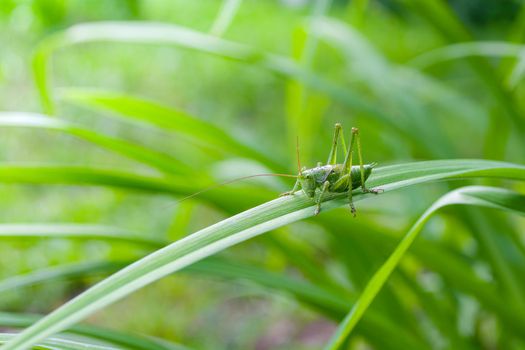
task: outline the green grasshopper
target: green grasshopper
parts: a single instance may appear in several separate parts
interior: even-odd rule
[[[352,190],[361,187],[364,193],[372,193],[377,194],[383,190],[377,189],[369,189],[364,185],[376,163],[364,164],[362,159],[359,129],[353,127],[351,130],[351,139],[348,152],[344,143],[343,131],[341,124],[337,123],[335,129],[332,145],[326,165],[318,163],[317,167],[309,169],[301,168],[299,157],[299,151],[297,145],[297,154],[299,173],[297,176],[297,180],[292,190],[281,194],[281,196],[292,195],[301,190],[310,198],[314,199],[316,190],[320,189],[319,196],[315,199],[316,207],[314,214],[317,215],[321,212],[321,203],[324,196],[328,193],[337,193],[348,192],[348,196],[350,203],[351,212],[355,218],[356,210],[352,198]],[[345,160],[343,164],[337,164],[336,162],[339,139],[341,139],[345,153]],[[357,149],[359,160],[359,166],[352,166],[352,158],[355,143],[357,143]]]
[[[328,193],[337,193],[348,192],[348,196],[350,203],[351,211],[355,218],[356,210],[352,198],[352,190],[361,187],[364,193],[371,193],[378,194],[383,190],[377,189],[369,189],[364,185],[376,163],[367,164],[363,164],[359,131],[356,127],[351,129],[351,139],[348,152],[344,142],[343,132],[341,124],[336,123],[334,136],[330,153],[326,165],[318,163],[317,167],[309,169],[301,168],[299,157],[299,148],[297,144],[297,159],[299,172],[298,176],[286,174],[258,174],[238,178],[214,185],[199,191],[179,200],[178,203],[198,195],[209,190],[239,181],[256,177],[267,176],[292,177],[298,178],[292,190],[281,194],[281,196],[292,195],[301,190],[310,198],[314,199],[316,204],[315,215],[320,214],[322,198]],[[337,152],[339,140],[340,138],[345,152],[345,160],[343,164],[336,164]],[[359,160],[359,166],[352,166],[352,158],[355,143],[357,143],[357,149]],[[321,190],[319,196],[315,199],[315,195],[318,188]]]

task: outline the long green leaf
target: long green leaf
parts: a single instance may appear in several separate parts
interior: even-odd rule
[[[46,340],[41,343],[35,345],[36,349],[57,350],[120,350],[117,348],[112,346],[106,345],[97,345],[90,343],[85,343],[78,340],[74,340],[61,337],[54,337]],[[17,336],[17,334],[9,333],[0,333],[0,344],[5,343]]]
[[[87,263],[73,264],[64,266],[52,267],[43,269],[25,274],[13,276],[2,280],[0,280],[0,293],[11,290],[44,282],[76,278],[75,277],[92,275],[104,273],[109,271],[113,272],[125,266],[127,264],[115,262],[89,262]]]
[[[24,331],[4,347],[4,350],[25,348],[44,338],[68,327],[100,309],[153,282],[204,258],[238,243],[287,224],[313,216],[314,202],[303,194],[292,196],[282,197],[236,215],[197,232],[151,254],[109,277],[53,312]],[[385,191],[390,191],[408,186],[436,180],[476,177],[492,177],[525,180],[525,167],[508,163],[476,160],[447,160],[415,163],[378,168],[368,182],[371,187],[381,186]],[[328,195],[322,209],[327,210],[347,204],[346,193]],[[360,200],[374,195],[366,194],[355,191],[355,200]]]
[[[175,174],[188,174],[190,171],[189,167],[176,159],[166,154],[130,142],[125,140],[105,135],[82,127],[69,122],[63,121],[40,114],[27,112],[0,112],[0,127],[24,127],[53,130],[61,131],[93,143],[110,150],[158,169],[164,172]]]
[[[437,273],[452,287],[462,292],[473,296],[488,310],[493,312],[506,322],[510,323],[515,322],[513,309],[500,296],[499,290],[492,284],[482,279],[474,273],[471,261],[439,244],[422,240],[416,240],[411,248],[410,253],[414,255],[421,263]],[[338,213],[328,213],[323,217],[319,218],[324,227],[328,228],[335,235],[334,240],[340,246],[349,236],[366,246],[372,247],[382,255],[388,255],[395,247],[398,241],[398,237],[386,233],[382,230],[373,227],[361,225],[353,220]],[[341,231],[339,227],[346,227],[346,230]]]
[[[339,350],[386,282],[394,270],[398,265],[414,241],[419,235],[425,224],[436,211],[446,206],[462,204],[494,208],[513,211],[525,216],[525,195],[504,189],[481,186],[468,186],[448,193],[439,199],[418,219],[386,261],[370,280],[359,298],[345,318],[341,323],[337,330],[325,348],[327,350]],[[518,313],[514,323],[509,324],[522,332],[525,331],[522,314]]]
[[[133,350],[188,350],[188,348],[180,345],[163,340],[159,342],[154,338],[137,335],[129,333],[125,333],[114,330],[88,325],[76,325],[67,330],[66,334],[76,335],[111,344],[121,349],[123,348]],[[0,312],[0,327],[19,328],[27,327],[41,319],[41,315]]]
[[[419,148],[424,147],[437,157],[446,157],[453,154],[449,142],[443,142],[446,138],[435,117],[427,113],[428,106],[422,103],[417,89],[421,89],[421,84],[415,85],[409,77],[416,75],[414,71],[407,74],[406,70],[392,64],[362,35],[355,29],[341,21],[325,18],[320,18],[312,21],[311,26],[313,35],[320,39],[341,50],[347,58],[348,64],[352,68],[351,75],[369,88],[383,104],[393,111],[393,123],[417,137]]]
[[[289,58],[264,52],[250,46],[229,41],[186,28],[168,24],[151,22],[99,22],[78,24],[48,37],[40,43],[33,60],[33,69],[36,82],[45,112],[53,115],[54,106],[49,79],[49,61],[53,53],[58,49],[74,45],[90,42],[115,42],[177,46],[247,63],[257,65],[277,74],[300,81],[315,90],[326,94],[340,103],[351,108],[354,112],[358,112],[387,124],[392,129],[417,144],[420,140],[419,135],[410,132],[396,123],[396,117],[363,94],[346,86],[341,86],[302,68]]]
[[[0,182],[26,184],[48,184],[101,186],[172,195],[188,196],[213,184],[209,182],[200,182],[198,177],[193,178],[178,176],[163,177],[142,175],[134,173],[93,167],[58,165],[22,165],[0,164]],[[226,186],[202,193],[199,197],[230,211],[237,211],[241,208],[251,207],[269,199],[276,194],[255,186],[244,185],[240,187]],[[250,192],[250,196],[245,195]]]
[[[345,294],[338,294],[319,286],[254,267],[226,261],[225,259],[207,258],[184,269],[185,272],[205,274],[214,278],[222,278],[230,280],[247,280],[267,288],[271,288],[280,293],[289,294],[306,305],[337,319],[343,316],[346,310],[346,305],[356,298],[350,298]],[[69,280],[81,277],[103,274],[112,273],[133,262],[104,262],[97,262],[79,263],[46,268],[35,271],[22,275],[13,276],[0,281],[0,293],[10,290],[15,290],[39,283],[54,283],[58,280]],[[374,332],[369,332],[370,329],[377,330],[391,334],[391,339],[396,339],[396,344],[404,344],[410,347],[420,347],[422,346],[405,331],[396,325],[386,321],[379,315],[372,312],[363,321],[364,334],[372,339]],[[0,326],[13,326],[18,327],[29,326],[39,318],[32,317],[13,317],[0,313]],[[76,326],[66,331],[79,334],[84,326]],[[100,331],[94,332],[96,336]]]
[[[38,223],[24,224],[18,223],[16,224],[0,224],[0,238],[18,238],[26,240],[28,238],[58,238],[81,239],[83,240],[94,239],[109,241],[118,241],[151,247],[161,247],[167,243],[158,240],[141,237],[135,232],[115,227],[109,226],[85,224],[70,224],[62,223],[58,224]]]
[[[409,0],[401,0],[405,3],[417,11],[424,17],[440,32],[452,42],[464,42],[473,40],[473,36],[465,24],[461,21],[448,2],[440,0],[429,0],[425,1]],[[517,100],[508,92],[497,72],[485,57],[467,57],[466,59],[469,64],[475,71],[497,102],[502,110],[506,112],[505,116],[514,124],[522,137],[525,131],[525,126]],[[494,138],[490,137],[491,142],[494,142]]]
[[[54,165],[0,164],[0,181],[7,183],[48,184],[65,184],[106,186],[152,192],[156,192],[172,194],[176,194],[187,193],[183,188],[194,190],[195,188],[189,185],[186,186],[183,182],[173,176],[170,181],[166,178],[161,178],[157,176],[149,176],[120,171],[116,171],[108,169],[82,166]]]
[[[510,57],[521,58],[525,53],[525,45],[514,44],[506,42],[496,42],[477,41],[475,42],[459,43],[446,46],[424,53],[411,60],[410,64],[421,69],[425,69],[431,66],[442,62],[469,57],[481,56],[482,57]]]
[[[238,280],[247,280],[280,293],[290,294],[296,299],[313,308],[327,315],[338,319],[343,316],[346,311],[346,305],[355,299],[344,293],[335,293],[324,286],[305,281],[301,281],[289,276],[271,272],[252,266],[227,261],[223,259],[213,258],[208,258],[192,265],[184,270],[193,273],[204,273],[210,276]],[[372,311],[363,320],[360,331],[371,343],[383,349],[395,349],[392,344],[407,348],[422,349],[427,346],[404,328],[386,319],[376,312]],[[378,332],[385,335],[385,339],[375,337]]]
[[[205,274],[214,278],[222,278],[230,280],[248,280],[266,288],[271,288],[278,292],[292,296],[306,305],[337,319],[343,316],[346,310],[346,305],[356,299],[344,294],[338,294],[319,286],[258,268],[242,264],[229,262],[224,259],[208,258],[185,268],[184,272]],[[133,262],[108,262],[104,261],[72,264],[46,268],[21,275],[10,277],[0,281],[0,293],[10,290],[15,290],[39,283],[54,283],[59,280],[69,280],[81,277],[112,273]],[[372,329],[391,334],[391,339],[396,339],[396,344],[404,344],[410,347],[422,347],[419,342],[398,326],[385,320],[379,315],[372,312],[363,321],[364,334],[368,337],[373,338],[374,332],[368,331]],[[20,327],[29,326],[39,318],[33,317],[12,317],[8,314],[4,315],[0,312],[0,326]],[[99,333],[106,334],[100,329],[90,330],[88,326],[85,334],[100,337]],[[66,331],[70,333],[80,334],[84,326],[75,326]],[[108,339],[106,335],[103,340],[109,340],[117,336]],[[152,347],[149,343],[147,349]]]
[[[220,11],[215,20],[210,30],[210,34],[221,37],[224,34],[236,15],[243,0],[223,0]]]
[[[215,148],[243,157],[252,158],[277,169],[282,170],[282,166],[276,163],[272,158],[262,154],[234,137],[229,133],[213,124],[159,103],[138,97],[116,92],[88,89],[70,88],[61,90],[60,98],[69,102],[103,111],[114,113],[119,116],[152,126],[156,127],[164,131],[168,130],[177,132],[192,137],[199,142],[204,142]]]

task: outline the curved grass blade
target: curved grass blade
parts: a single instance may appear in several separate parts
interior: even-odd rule
[[[388,125],[394,131],[406,137],[417,145],[420,141],[417,134],[411,132],[398,124],[396,118],[392,116],[390,112],[382,108],[363,94],[346,86],[341,86],[311,72],[304,69],[289,58],[264,52],[250,46],[229,41],[183,27],[164,23],[123,21],[117,22],[108,21],[78,24],[63,31],[50,36],[41,42],[33,58],[33,68],[36,84],[46,113],[53,114],[54,106],[48,74],[49,67],[48,63],[53,53],[58,49],[73,45],[90,42],[115,42],[177,46],[250,64],[255,64],[279,75],[300,81],[315,90],[326,94],[343,105],[351,108],[353,112],[361,113]]]
[[[86,263],[72,264],[69,265],[45,268],[36,271],[7,278],[0,281],[0,293],[11,290],[33,285],[44,282],[60,280],[70,280],[74,278],[81,277],[103,274],[115,271],[126,266],[126,263],[114,262],[90,262]]]
[[[286,97],[285,102],[286,118],[289,144],[294,145],[298,137],[301,141],[301,154],[304,159],[311,159],[314,142],[317,138],[317,134],[322,122],[323,116],[326,110],[328,103],[326,96],[320,96],[312,93],[311,89],[300,81],[292,78],[287,81],[285,92]],[[291,46],[291,59],[297,62],[300,67],[305,70],[312,71],[319,44],[318,39],[310,33],[311,29],[308,25],[296,27],[293,32]],[[317,0],[312,3],[309,17],[316,18],[324,16],[331,6],[331,0]]]
[[[464,293],[471,295],[479,301],[486,309],[491,311],[503,320],[510,323],[515,322],[513,308],[509,306],[507,302],[500,297],[500,290],[493,285],[477,276],[473,271],[470,261],[441,245],[423,240],[416,240],[413,244],[410,251],[422,264],[438,274],[451,286]],[[348,229],[335,236],[334,240],[339,244],[348,236],[364,245],[373,247],[380,252],[382,256],[387,256],[396,246],[399,240],[396,236],[391,235],[367,225],[356,229],[356,224],[352,219],[336,213],[328,213],[318,220],[333,233],[340,231],[340,227],[348,227]],[[366,231],[366,235],[361,234]]]
[[[247,280],[265,288],[269,288],[277,292],[292,296],[297,300],[308,306],[321,312],[326,315],[336,319],[343,317],[349,303],[355,300],[354,296],[350,296],[346,293],[337,293],[321,285],[296,279],[285,275],[274,273],[255,267],[232,262],[217,258],[207,258],[188,267],[183,270],[193,273],[203,273],[213,277],[237,280]],[[411,349],[423,349],[428,347],[419,339],[402,327],[386,319],[381,315],[372,311],[366,315],[360,328],[360,332],[368,339],[370,343],[382,349],[391,349],[393,344]],[[384,335],[380,340],[376,336],[378,332]],[[389,339],[385,343],[384,339]]]
[[[85,224],[71,224],[63,223],[57,224],[39,223],[19,224],[0,224],[0,238],[18,238],[26,240],[28,238],[57,238],[80,239],[85,240],[94,239],[108,241],[114,241],[134,244],[148,247],[149,248],[158,248],[167,244],[167,242],[142,237],[135,232],[115,227],[109,226]]]
[[[65,333],[77,335],[112,344],[119,347],[119,350],[123,348],[133,350],[189,350],[189,348],[164,340],[158,341],[154,338],[137,335],[89,325],[77,325],[68,329]],[[12,328],[22,328],[27,327],[41,319],[41,315],[9,313],[0,312],[0,326]]]
[[[506,57],[523,58],[525,55],[525,45],[514,44],[506,42],[499,42],[495,41],[491,42],[483,41],[477,41],[475,42],[470,42],[454,44],[438,48],[422,54],[412,59],[409,63],[410,64],[420,69],[426,69],[432,66],[443,62],[470,57],[480,56],[481,57]]]
[[[316,285],[254,267],[229,262],[223,259],[213,258],[208,258],[184,269],[185,272],[206,274],[214,278],[221,278],[229,280],[247,280],[267,288],[271,288],[282,293],[293,295],[295,299],[332,317],[338,319],[344,316],[347,305],[356,298],[349,298],[346,294],[336,293]],[[25,274],[11,277],[0,281],[0,293],[10,290],[15,290],[40,283],[53,283],[58,280],[69,280],[82,277],[115,272],[133,262],[104,261],[73,264],[46,268]],[[391,334],[390,340],[396,339],[395,343],[413,347],[421,347],[417,340],[412,338],[407,332],[386,320],[382,320],[381,316],[373,313],[363,320],[364,326],[364,334],[372,339],[375,331],[371,333],[366,331],[372,329]],[[35,322],[13,323],[7,316],[7,323],[0,312],[0,326],[28,326]],[[78,333],[75,326],[69,332]],[[31,318],[36,321],[35,317]]]
[[[326,346],[324,350],[339,350],[386,282],[393,271],[399,264],[401,260],[421,231],[425,224],[436,211],[446,206],[455,205],[472,205],[513,211],[525,216],[525,195],[499,188],[480,186],[468,186],[449,192],[439,199],[423,213],[402,240],[386,261],[374,275],[370,280],[359,298],[345,318],[341,323],[336,332]],[[510,324],[515,327],[523,333],[525,329],[523,325],[523,317],[516,317],[516,320]],[[522,316],[521,312],[518,310],[517,316]]]
[[[416,135],[419,141],[419,147],[423,147],[436,157],[447,157],[454,154],[448,142],[443,142],[447,137],[435,118],[427,113],[428,105],[421,103],[421,99],[416,94],[415,86],[410,82],[406,69],[398,68],[389,62],[387,58],[383,55],[357,30],[341,21],[325,18],[317,18],[311,22],[312,34],[341,51],[347,58],[348,66],[352,67],[350,74],[362,84],[367,86],[382,103],[392,110],[392,115],[398,125]]]
[[[119,138],[111,137],[76,125],[72,123],[63,121],[40,114],[27,112],[0,112],[0,127],[24,127],[53,130],[64,132],[98,145],[109,150],[113,151],[167,173],[174,174],[187,174],[191,172],[189,167],[176,159],[167,154],[162,153]]]
[[[62,337],[54,337],[46,340],[41,343],[35,345],[34,348],[40,350],[104,350],[119,350],[118,348],[107,345],[103,345],[87,343],[76,340],[69,339]],[[18,335],[14,333],[0,333],[0,344],[6,343]]]
[[[156,192],[172,194],[182,194],[188,192],[183,190],[176,178],[171,178],[175,181],[169,181],[165,178],[151,176],[141,175],[101,168],[79,166],[57,165],[24,165],[0,164],[0,181],[7,183],[44,184],[65,184],[106,186],[152,192]],[[183,184],[184,188],[189,188]]]
[[[117,92],[89,89],[69,88],[61,89],[60,98],[68,102],[107,112],[113,113],[121,117],[159,128],[163,131],[170,130],[192,137],[200,142],[204,142],[218,149],[243,157],[252,158],[283,172],[283,166],[278,164],[271,158],[255,150],[249,146],[233,137],[227,132],[213,124],[175,109],[150,100]]]
[[[435,29],[446,37],[451,42],[468,42],[473,40],[473,36],[467,27],[460,19],[449,3],[442,1],[418,1],[410,0],[405,3],[423,16]],[[525,132],[525,124],[523,120],[520,106],[517,101],[508,91],[497,71],[493,69],[493,65],[486,58],[477,56],[479,57],[467,57],[466,61],[475,71],[500,106],[501,110],[506,112],[504,115],[512,122],[520,134],[522,139]],[[498,142],[504,142],[499,139]]]
[[[210,30],[210,34],[221,37],[225,33],[227,29],[230,25],[239,9],[241,4],[242,4],[242,0],[223,0],[219,13],[215,20],[211,29]]]
[[[13,350],[26,347],[64,329],[133,292],[159,279],[229,247],[279,227],[313,216],[315,203],[303,194],[281,197],[236,215],[199,231],[153,253],[124,268],[78,296],[30,327],[4,346],[4,350]],[[525,180],[525,167],[508,163],[476,160],[451,160],[443,161],[424,162],[378,168],[369,180],[369,187],[381,186],[386,192],[408,186],[436,180],[476,177],[489,177]],[[327,195],[322,210],[328,210],[348,204],[346,193]],[[355,194],[355,200],[360,200],[374,195],[360,193],[359,189]]]
[[[164,178],[94,167],[50,165],[12,165],[0,164],[0,182],[26,184],[40,184],[83,185],[111,187],[139,191],[177,196],[187,196],[210,186],[210,182],[201,182],[196,178],[189,181],[188,177],[172,176]],[[256,205],[274,197],[274,193],[260,187],[243,185],[242,187],[221,187],[202,193],[199,197],[226,210],[235,211]],[[250,196],[245,195],[250,192]]]
[[[269,272],[259,268],[229,262],[223,259],[215,258],[209,258],[198,262],[184,269],[184,272],[205,274],[213,278],[220,278],[230,280],[247,280],[266,288],[271,288],[282,293],[291,295],[297,300],[336,319],[343,317],[349,303],[355,301],[355,298],[349,298],[347,294],[336,293],[311,283],[294,279],[283,275]],[[11,277],[0,281],[0,293],[11,290],[15,290],[40,283],[54,283],[59,280],[70,280],[87,276],[98,275],[115,272],[133,262],[104,261],[72,264],[46,268],[25,274]],[[385,320],[380,315],[372,313],[363,320],[363,333],[372,340],[375,330],[391,335],[389,339],[396,339],[395,344],[404,344],[410,347],[422,347],[422,345],[406,331],[394,324]],[[31,317],[24,322],[18,322],[0,313],[0,326],[21,327],[29,326],[39,318]],[[79,334],[78,328],[82,329],[82,326],[76,326],[66,331],[72,333]]]

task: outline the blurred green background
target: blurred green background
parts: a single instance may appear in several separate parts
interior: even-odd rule
[[[193,188],[263,171],[296,173],[295,140],[299,137],[302,164],[310,167],[327,158],[334,122],[360,127],[365,161],[383,165],[408,161],[459,158],[495,159],[523,164],[525,144],[525,46],[525,3],[518,0],[483,1],[451,0],[259,1],[77,0],[0,0],[0,110],[44,113],[32,73],[32,56],[41,41],[74,25],[93,21],[151,21],[173,24],[247,46],[260,53],[271,53],[314,75],[291,74],[255,57],[235,60],[180,46],[105,42],[81,43],[54,51],[50,68],[57,118],[166,153],[183,164],[189,171],[175,178]],[[465,181],[419,186],[358,203],[358,218],[353,221],[347,209],[340,209],[257,238],[219,254],[220,263],[230,264],[231,274],[204,269],[189,270],[153,284],[88,319],[91,324],[164,338],[199,349],[321,349],[346,310],[303,300],[271,278],[295,279],[340,295],[357,295],[410,225],[437,197]],[[525,349],[524,335],[484,295],[484,288],[504,298],[509,284],[521,293],[525,290],[525,220],[487,209],[447,209],[428,224],[416,253],[407,258],[372,307],[384,322],[398,324],[428,349]],[[221,195],[221,190],[177,204],[177,197],[104,187],[0,184],[0,219],[2,223],[51,223],[104,224],[130,230],[157,242],[172,241],[272,197],[294,185],[291,180],[263,179],[229,185],[244,194],[223,208],[210,198]],[[0,127],[0,161],[5,164],[63,164],[99,167],[156,175],[160,171],[57,131]],[[133,261],[148,253],[153,247],[98,239],[2,238],[0,249],[0,277],[5,278],[53,266],[100,261]],[[119,117],[109,108],[94,108],[68,97],[68,88],[108,90],[144,98],[182,111],[219,128],[261,156],[248,158],[197,136]],[[46,314],[110,272],[88,274],[0,292],[0,311]],[[363,328],[350,340],[349,349],[401,349],[401,345]],[[503,185],[524,191],[523,185],[493,180],[476,180],[467,183]],[[464,42],[472,43],[447,52],[434,50]],[[456,270],[473,279],[468,281],[446,274]],[[255,269],[250,273],[234,272],[236,268]]]

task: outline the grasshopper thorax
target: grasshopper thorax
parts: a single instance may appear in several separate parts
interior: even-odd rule
[[[301,184],[301,187],[307,196],[312,197],[314,194],[316,189],[320,187],[325,181],[330,180],[331,175],[340,172],[341,165],[337,164],[335,165],[326,165],[308,169],[302,169],[301,173],[298,175],[298,179]]]

